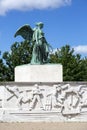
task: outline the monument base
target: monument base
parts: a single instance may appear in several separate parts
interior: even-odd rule
[[[0,85],[0,122],[39,122],[54,122],[87,122],[87,83],[80,82],[74,83],[75,82],[70,83],[65,82],[61,83],[28,83],[14,82],[9,83],[7,82]]]
[[[29,64],[25,65],[17,66],[15,69],[15,82],[62,82],[63,80],[62,65],[60,64],[55,64],[51,65],[53,64],[39,65],[32,65]]]

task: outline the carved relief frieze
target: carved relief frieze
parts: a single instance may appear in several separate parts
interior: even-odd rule
[[[10,110],[17,112],[15,111],[19,111],[22,113],[26,113],[26,111],[30,113],[33,112],[37,113],[42,111],[43,113],[54,112],[58,114],[59,113],[60,113],[62,117],[66,117],[70,119],[79,115],[82,113],[85,113],[87,110],[87,86],[85,85],[76,85],[76,86],[68,84],[56,84],[45,86],[45,85],[43,86],[39,84],[35,84],[32,86],[20,86],[20,87],[17,85],[9,85],[1,86],[0,89],[0,110],[3,114],[6,111],[12,111]]]

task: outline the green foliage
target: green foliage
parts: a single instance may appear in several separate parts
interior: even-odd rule
[[[87,60],[82,61],[84,60],[82,59],[81,58],[80,54],[74,54],[74,50],[73,48],[71,49],[69,45],[65,45],[67,46],[64,46],[59,50],[56,51],[54,55],[53,53],[50,57],[51,57],[50,60],[51,63],[61,63],[63,66],[63,80],[66,81],[84,81],[86,80],[87,82],[87,75],[86,77],[84,76],[86,71],[84,70],[87,70],[87,65],[86,67],[87,61]]]
[[[87,81],[87,58],[86,57],[82,60],[81,67],[81,68],[83,71],[82,75],[83,81]]]
[[[0,58],[0,81],[5,81],[5,79],[6,67],[3,62],[2,58]],[[0,50],[0,54],[1,56],[1,52]]]
[[[4,52],[3,57],[4,61],[5,59],[6,65],[6,71],[7,69],[6,73],[7,77],[6,75],[6,80],[9,81],[13,81],[14,79],[14,68],[19,65],[30,63],[31,58],[32,48],[31,44],[28,43],[28,41],[23,41],[25,42],[22,42],[18,43],[20,42],[15,42],[11,47],[11,48],[10,52]]]

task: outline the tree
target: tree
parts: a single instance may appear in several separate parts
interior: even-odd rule
[[[82,70],[84,70],[82,74],[83,81],[87,81],[87,57],[86,57],[82,59]]]
[[[6,76],[5,76],[7,81],[13,81],[14,79],[14,68],[19,65],[30,63],[32,50],[32,45],[28,43],[30,42],[27,41],[23,41],[25,42],[22,42],[18,43],[20,42],[15,42],[11,47],[11,48],[10,52],[4,52],[3,55],[3,59],[5,60],[6,64]]]
[[[66,46],[61,47],[61,49],[56,51],[54,55],[53,53],[50,57],[50,62],[53,63],[61,63],[63,66],[63,77],[64,81],[84,81],[83,74],[84,76],[85,71],[85,67],[82,66],[84,66],[83,61],[81,58],[81,55],[79,54],[74,54],[74,50],[73,48],[71,49],[69,45],[64,45]]]
[[[5,76],[6,70],[6,66],[4,65],[2,57],[0,59],[0,81],[5,81]],[[0,50],[0,54],[1,56],[1,52]]]

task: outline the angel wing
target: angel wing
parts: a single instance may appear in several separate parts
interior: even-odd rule
[[[15,37],[19,35],[21,36],[26,40],[27,40],[31,41],[32,39],[33,33],[33,29],[27,24],[19,28],[16,32],[14,36]]]

